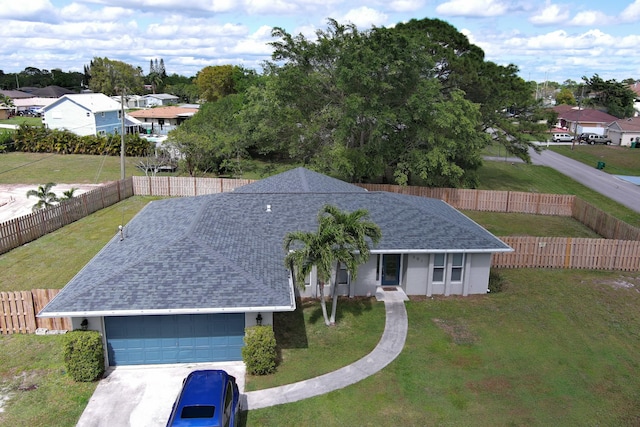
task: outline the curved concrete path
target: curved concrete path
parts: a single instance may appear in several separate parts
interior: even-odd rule
[[[389,364],[401,353],[407,336],[408,322],[406,310],[404,303],[407,299],[405,293],[400,289],[396,291],[386,291],[379,289],[376,294],[376,299],[384,301],[386,313],[385,329],[381,338],[374,350],[364,357],[352,364],[330,373],[304,381],[277,387],[245,393],[242,397],[242,410],[248,410],[258,409],[297,401],[313,397],[349,386],[379,371]]]

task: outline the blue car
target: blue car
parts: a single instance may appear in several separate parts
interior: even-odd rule
[[[235,378],[223,370],[197,370],[192,372],[184,379],[182,389],[175,402],[166,427],[216,427],[237,426],[239,407],[239,391]]]

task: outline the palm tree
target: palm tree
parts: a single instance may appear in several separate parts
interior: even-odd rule
[[[367,262],[370,255],[369,240],[374,244],[378,243],[381,237],[381,230],[377,225],[368,219],[368,212],[364,209],[359,209],[350,213],[344,212],[331,205],[324,206],[323,212],[329,216],[332,222],[338,224],[342,231],[343,239],[336,243],[340,246],[336,254],[338,255],[336,259],[336,278],[332,289],[333,297],[330,324],[335,324],[336,311],[338,298],[337,285],[337,274],[340,264],[344,264],[352,281],[356,279],[359,265]]]
[[[26,193],[27,198],[34,196],[40,200],[31,208],[34,212],[38,210],[54,206],[59,200],[55,193],[51,191],[51,188],[57,184],[54,183],[47,183],[47,184],[39,186],[37,190],[30,190]]]
[[[73,187],[68,190],[63,192],[63,196],[60,199],[60,201],[67,200],[71,199],[75,197],[74,193],[79,189],[74,187]]]
[[[318,228],[316,232],[295,231],[286,234],[284,242],[284,247],[287,252],[285,259],[285,265],[291,269],[295,283],[300,287],[304,287],[304,278],[316,267],[321,306],[326,326],[335,324],[335,314],[337,303],[336,280],[333,287],[333,302],[331,320],[327,315],[324,287],[325,283],[330,282],[333,270],[342,263],[346,266],[349,273],[355,278],[358,265],[366,261],[370,253],[367,237],[374,243],[378,242],[381,236],[380,228],[372,222],[367,220],[368,214],[366,210],[358,210],[351,213],[344,213],[334,206],[325,205],[318,215]],[[303,244],[297,249],[291,250],[295,244]]]

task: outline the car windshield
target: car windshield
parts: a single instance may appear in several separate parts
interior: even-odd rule
[[[215,411],[215,406],[211,405],[192,405],[183,407],[181,414],[181,418],[185,419],[204,418],[213,418]]]

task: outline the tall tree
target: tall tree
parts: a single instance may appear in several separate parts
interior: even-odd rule
[[[592,78],[583,77],[586,87],[586,94],[591,94],[590,98],[598,105],[605,107],[608,113],[619,118],[624,118],[631,117],[635,114],[634,105],[636,94],[625,84],[612,79],[605,81],[596,73]]]
[[[34,212],[38,210],[48,208],[54,206],[59,202],[59,198],[56,195],[51,189],[57,184],[54,183],[49,183],[42,185],[38,186],[37,190],[33,189],[26,192],[27,198],[33,196],[39,199],[37,203],[33,205],[32,209]]]
[[[334,206],[327,205],[319,212],[317,220],[318,226],[316,232],[294,231],[286,234],[284,241],[284,248],[287,253],[285,257],[285,266],[291,270],[295,284],[300,287],[304,287],[305,279],[315,267],[317,276],[320,301],[324,319],[327,326],[335,323],[335,312],[337,293],[335,289],[337,280],[333,284],[334,299],[331,319],[328,318],[324,289],[325,283],[330,283],[332,277],[337,277],[337,269],[340,263],[345,264],[352,275],[356,274],[358,265],[368,257],[369,253],[368,238],[377,243],[380,237],[380,229],[374,224],[366,219],[368,213],[361,209],[350,214],[342,212]],[[358,253],[361,249],[364,253],[362,257]]]
[[[118,95],[124,90],[126,94],[139,94],[143,93],[143,87],[142,70],[124,62],[106,58],[94,57],[89,66],[89,71],[91,78],[89,83],[89,87],[92,91],[109,95]]]
[[[223,65],[221,66],[208,66],[199,71],[196,76],[195,81],[200,93],[200,96],[208,102],[212,102],[222,98],[235,92],[233,76],[234,76],[234,67],[231,65]]]

